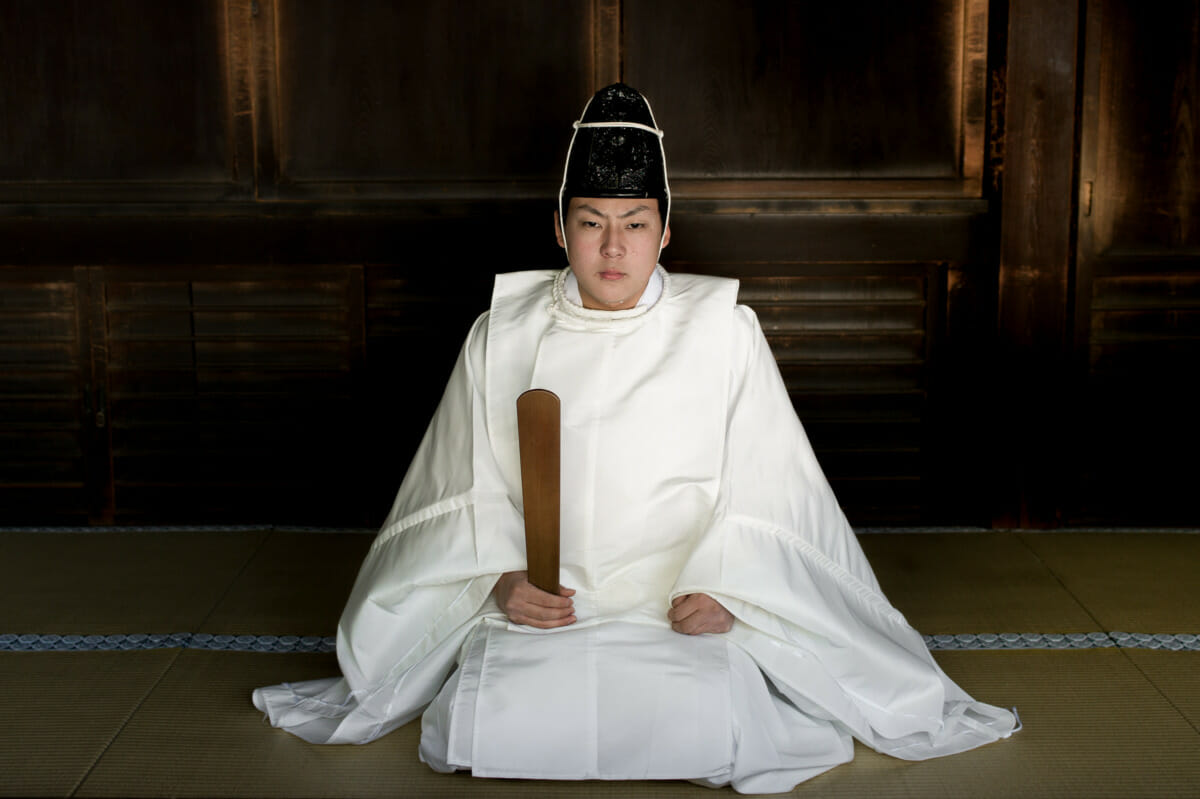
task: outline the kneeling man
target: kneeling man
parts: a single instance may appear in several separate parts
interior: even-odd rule
[[[617,83],[595,94],[575,127],[554,222],[569,268],[497,275],[491,307],[473,326],[429,428],[357,579],[337,632],[341,678],[257,689],[253,700],[275,725],[318,743],[366,743],[423,714],[420,758],[438,771],[469,769],[475,776],[562,779],[688,779],[748,792],[780,792],[853,757],[852,738],[898,758],[922,759],[960,752],[1011,734],[1013,714],[975,701],[941,672],[918,635],[886,600],[814,456],[753,311],[739,304],[734,280],[666,273],[657,261],[669,238],[670,196],[660,131],[643,96]],[[527,581],[515,401],[529,388],[549,389],[561,397],[561,584],[557,594],[539,590]]]

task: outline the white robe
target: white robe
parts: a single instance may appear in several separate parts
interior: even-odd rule
[[[565,271],[498,275],[491,309],[476,322],[393,506],[360,571],[337,632],[341,678],[257,689],[253,700],[274,724],[315,743],[366,743],[424,713],[420,757],[438,771],[468,768],[477,776],[572,779],[687,778],[748,792],[779,792],[853,757],[851,735],[883,753],[914,760],[956,753],[1011,734],[1013,714],[973,700],[941,672],[916,632],[883,594],[813,455],[753,311],[736,303],[737,281],[664,273],[663,296],[651,306],[613,312],[584,310],[564,297]],[[501,573],[525,568],[515,399],[534,386],[554,391],[562,400],[561,583],[575,589],[576,624],[548,632],[508,623],[489,594]],[[724,635],[685,636],[673,632],[665,616],[674,596],[707,593],[735,614],[734,628]]]

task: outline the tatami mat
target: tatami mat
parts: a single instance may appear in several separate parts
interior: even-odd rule
[[[1045,565],[1017,536],[1008,533],[944,534],[897,534],[860,536],[860,541],[887,596],[915,628],[927,635],[992,632],[1068,633],[1095,631],[1097,623]]]
[[[1073,651],[941,652],[939,662],[958,682],[981,699],[1002,705],[1017,704],[1026,727],[1011,739],[958,756],[919,763],[894,760],[858,746],[855,761],[798,787],[794,796],[891,797],[1158,797],[1183,796],[1200,783],[1200,734],[1119,649]],[[79,796],[244,796],[439,797],[606,796],[701,797],[707,790],[684,782],[580,783],[477,780],[461,775],[437,775],[417,761],[418,725],[414,723],[364,747],[319,747],[267,727],[248,701],[249,690],[258,684],[327,675],[335,668],[331,656],[202,652],[186,651],[140,709],[83,784]],[[1200,668],[1200,653],[1165,653]]]
[[[176,649],[141,652],[72,652],[0,653],[0,796],[69,796],[87,774],[178,654]]]
[[[62,652],[0,651],[0,796],[449,797],[710,797],[710,790],[684,782],[581,783],[475,780],[466,775],[437,775],[417,761],[418,721],[366,747],[318,747],[269,727],[249,701],[256,686],[337,674],[333,654],[153,649],[140,651]],[[818,797],[1200,797],[1200,652],[1113,648],[1102,634],[1096,648],[939,651],[935,655],[952,677],[984,702],[1017,706],[1027,727],[1011,739],[958,756],[920,763],[897,762],[858,745],[856,761],[801,785],[793,795]],[[69,633],[88,635],[182,632],[239,635],[331,635],[371,535],[262,530],[233,531],[34,533],[1,532],[0,634]],[[886,592],[921,632],[928,634],[1101,632],[1106,631],[1200,633],[1200,536],[1163,534],[898,533],[861,538]],[[1195,635],[1179,635],[1170,645],[1194,649]],[[1130,645],[1159,645],[1142,637]]]
[[[466,775],[439,775],[418,761],[419,721],[366,746],[315,746],[268,726],[250,703],[250,691],[258,685],[337,674],[333,655],[286,655],[186,651],[78,791],[78,796],[360,797],[431,797],[446,796],[503,797],[583,795],[592,796],[712,796],[687,783],[637,783],[605,784],[599,793],[581,783],[475,780]]]
[[[359,568],[374,538],[370,535],[337,533],[291,533],[275,531],[266,539],[198,632],[219,634],[293,634],[332,635]]]
[[[1186,652],[1154,651],[1131,649],[1123,650],[1130,659],[1162,694],[1190,723],[1200,734],[1200,653]],[[1200,783],[1198,783],[1196,795],[1200,795]]]
[[[165,533],[151,531],[99,533],[0,533],[0,559],[5,573],[0,585],[0,632],[24,633],[97,634],[194,632],[259,546],[266,532],[205,532]]]
[[[1024,534],[1020,537],[1044,562],[1105,629],[1162,633],[1200,633],[1200,534],[1088,533]]]
[[[1025,727],[1010,739],[949,758],[906,764],[859,748],[855,761],[801,786],[795,795],[841,797],[1031,797],[1196,797],[1200,783],[1200,734],[1147,682],[1119,649],[1072,651],[952,652],[936,656],[947,672],[976,698],[996,704],[1017,706]],[[1170,653],[1187,659],[1200,669],[1200,653]]]
[[[250,702],[250,691],[260,684],[336,675],[336,659],[330,654],[283,655],[223,652],[184,651],[169,674],[117,738],[78,792],[82,796],[352,796],[360,789],[396,771],[401,758],[395,741],[386,738],[369,747],[314,747],[269,727]],[[395,782],[388,781],[389,796],[398,796]]]

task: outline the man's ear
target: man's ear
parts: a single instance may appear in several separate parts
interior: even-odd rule
[[[662,240],[661,247],[664,248],[668,245],[671,236],[671,232],[669,224],[665,228]]]
[[[565,249],[566,245],[563,236],[562,227],[560,221],[560,214],[558,210],[555,210],[553,215],[554,217],[554,223],[555,237],[557,242],[560,247]]]

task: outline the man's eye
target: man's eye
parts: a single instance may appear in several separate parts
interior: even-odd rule
[[[629,228],[635,230],[644,228],[647,224],[643,222],[635,222],[629,224]]]

